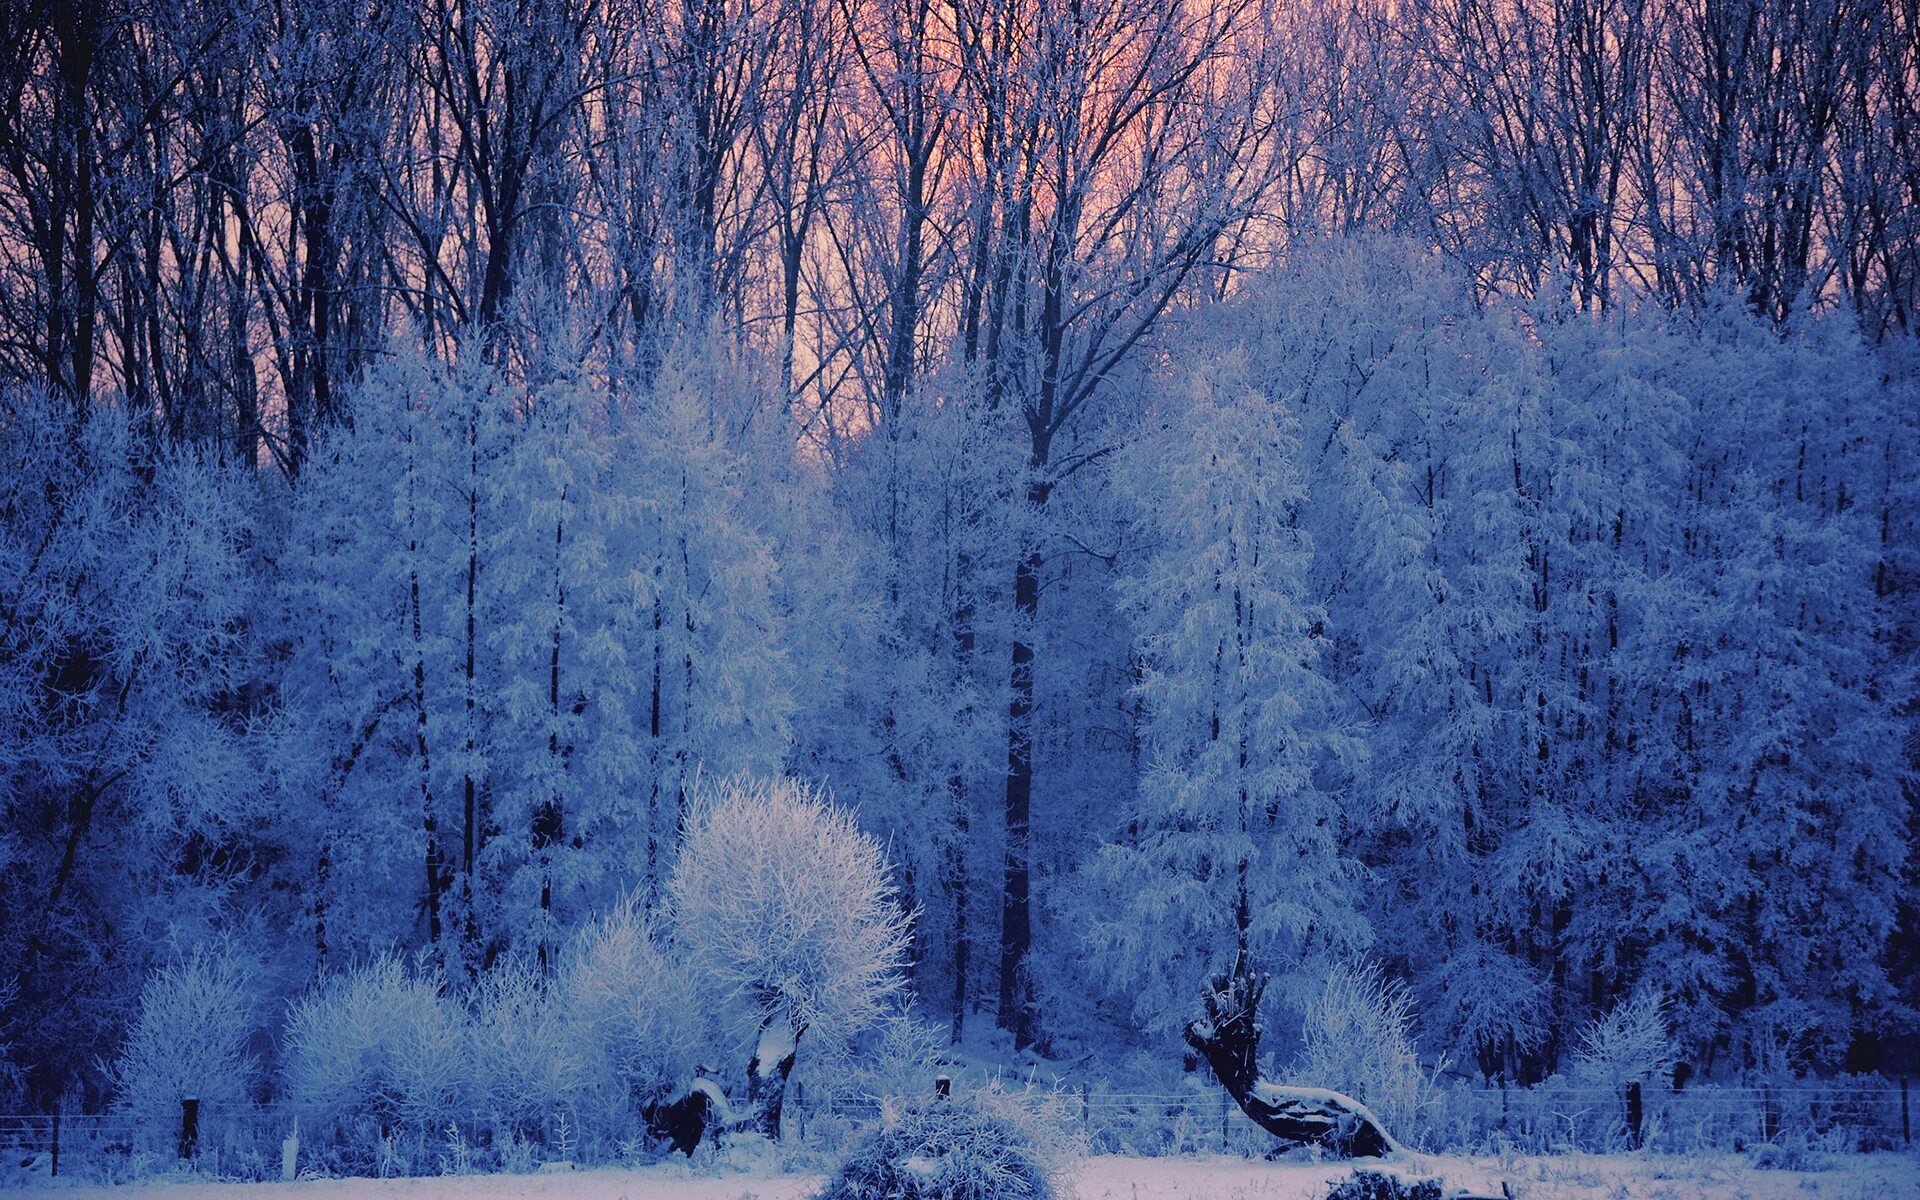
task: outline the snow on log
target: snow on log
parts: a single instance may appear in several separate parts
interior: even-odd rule
[[[1326,1089],[1282,1086],[1260,1078],[1256,1065],[1261,1030],[1256,1013],[1267,980],[1255,976],[1242,955],[1231,972],[1213,977],[1203,1000],[1205,1016],[1186,1025],[1185,1039],[1200,1053],[1243,1112],[1288,1147],[1314,1145],[1350,1157],[1386,1157],[1406,1153],[1370,1110],[1352,1097]]]

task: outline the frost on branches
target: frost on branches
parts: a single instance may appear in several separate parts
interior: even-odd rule
[[[852,814],[829,801],[822,789],[797,780],[738,777],[696,788],[686,823],[681,858],[669,887],[676,934],[701,985],[755,1034],[748,1068],[749,1094],[768,1136],[778,1136],[785,1088],[804,1037],[832,1048],[877,1022],[904,985],[910,924],[889,880],[885,852],[878,840],[860,830]]]

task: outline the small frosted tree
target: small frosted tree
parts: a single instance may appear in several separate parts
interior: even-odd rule
[[[748,1071],[749,1099],[759,1105],[765,1132],[777,1137],[785,1085],[805,1033],[831,1045],[878,1022],[905,984],[902,972],[909,944],[909,918],[896,899],[883,847],[817,787],[797,780],[737,777],[697,789],[687,821],[680,861],[669,886],[676,930],[695,975],[757,1031]]]
[[[1671,1029],[1668,997],[1657,987],[1642,987],[1581,1030],[1574,1055],[1573,1074],[1580,1080],[1618,1089],[1632,1083],[1649,1083],[1672,1073],[1676,1058]]]
[[[202,947],[153,972],[142,989],[139,1010],[112,1072],[118,1109],[139,1120],[150,1136],[161,1136],[179,1126],[182,1100],[193,1099],[216,1109],[244,1104],[259,1064],[246,1047],[256,1025],[254,977],[249,963],[229,947]]]

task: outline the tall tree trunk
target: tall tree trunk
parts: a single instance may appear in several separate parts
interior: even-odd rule
[[[467,499],[468,518],[465,604],[464,689],[464,737],[461,893],[463,955],[470,978],[477,972],[478,925],[475,907],[474,868],[478,837],[477,785],[473,761],[477,748],[477,577],[479,550],[477,531],[478,497],[478,411],[470,411],[466,431],[469,453]]]
[[[425,890],[429,943],[437,952],[441,936],[441,897],[442,877],[436,813],[431,789],[431,774],[427,707],[425,697],[425,660],[418,539],[410,534],[408,546],[409,614],[413,657],[412,702],[415,714],[415,744],[424,846]],[[407,464],[407,525],[410,530],[418,528],[414,494],[416,465],[413,452],[413,435],[410,431]]]
[[[953,986],[952,1043],[958,1045],[963,1037],[968,1004],[972,946],[969,930],[970,879],[968,866],[970,818],[965,775],[957,761],[949,774],[948,791],[952,809],[953,837],[948,857],[949,886],[953,908],[952,940]],[[955,690],[966,689],[975,645],[974,610],[966,578],[970,570],[970,556],[962,553],[956,561],[956,579],[960,597],[953,616]],[[971,710],[963,707],[960,718],[966,723]]]
[[[564,837],[564,809],[559,780],[563,777],[566,765],[560,738],[560,727],[563,719],[561,703],[561,655],[566,596],[562,575],[561,558],[564,536],[564,524],[556,521],[554,545],[553,584],[556,609],[551,631],[549,665],[549,745],[550,765],[555,774],[553,788],[547,801],[536,811],[532,832],[532,842],[541,867],[540,924],[538,939],[538,961],[543,975],[552,967],[552,854]],[[562,488],[561,500],[564,507],[566,491]]]
[[[410,568],[409,581],[411,632],[414,650],[413,675],[413,701],[416,719],[415,737],[424,843],[425,895],[430,943],[437,948],[441,937],[441,871],[437,824],[432,794],[425,684],[424,652],[418,567]],[[409,554],[417,553],[417,542],[409,541]]]
[[[1014,593],[1016,627],[1011,648],[1010,694],[1007,729],[1008,761],[1005,792],[1005,844],[998,1024],[1013,1034],[1016,1049],[1023,1050],[1034,1044],[1034,1018],[1028,958],[1032,941],[1030,896],[1031,878],[1030,824],[1033,771],[1031,716],[1034,705],[1034,630],[1037,622],[1039,578],[1042,563],[1037,528],[1028,532],[1028,543],[1016,567]],[[1037,527],[1052,488],[1039,474],[1046,466],[1043,452],[1037,454],[1027,495],[1029,514]]]

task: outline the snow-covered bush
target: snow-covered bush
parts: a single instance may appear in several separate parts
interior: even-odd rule
[[[699,788],[685,826],[681,856],[670,886],[676,934],[704,994],[723,1005],[757,1038],[749,1068],[750,1098],[766,1106],[768,1133],[777,1132],[780,1097],[803,1035],[830,1046],[876,1023],[904,986],[903,969],[909,942],[909,919],[896,900],[883,847],[817,787],[788,778],[764,779],[737,777]]]
[[[949,1046],[948,1032],[944,1028],[915,1018],[904,1002],[856,1039],[843,1062],[820,1057],[810,1061],[806,1082],[809,1097],[816,1095],[829,1104],[839,1095],[849,1098],[888,1097],[904,1101],[924,1097],[940,1070],[940,1056]]]
[[[1576,1081],[1594,1086],[1621,1088],[1634,1081],[1644,1084],[1671,1077],[1676,1057],[1669,1023],[1667,998],[1658,988],[1640,988],[1581,1031],[1571,1070]]]
[[[342,1121],[370,1117],[381,1129],[397,1124],[418,1130],[433,1128],[460,1112],[469,1075],[470,1043],[466,1011],[445,993],[438,972],[412,972],[396,958],[386,957],[328,979],[291,1005],[285,1036],[284,1060],[286,1091],[293,1104],[317,1119]]]
[[[1359,1170],[1335,1182],[1327,1194],[1326,1200],[1440,1200],[1443,1193],[1441,1183],[1434,1179],[1406,1180],[1395,1174],[1373,1170]]]
[[[563,965],[559,983],[570,1034],[576,1039],[587,1069],[585,1084],[600,1112],[626,1113],[636,1099],[652,1098],[687,1085],[706,1037],[705,1015],[685,967],[664,952],[636,897],[629,896],[588,923],[576,934]]]
[[[1410,998],[1403,984],[1387,978],[1371,963],[1333,965],[1319,995],[1306,1005],[1302,1030],[1303,1050],[1292,1074],[1300,1083],[1340,1091],[1365,1103],[1397,1139],[1414,1146],[1422,1140],[1422,1115],[1431,1098],[1432,1081],[1419,1062],[1413,1036],[1414,1017]]]
[[[179,1130],[182,1099],[198,1099],[207,1111],[232,1110],[246,1102],[259,1065],[246,1046],[256,1026],[256,982],[253,964],[230,946],[202,946],[151,973],[142,991],[137,1015],[111,1071],[118,1109],[138,1119],[148,1136],[164,1137]]]
[[[572,1027],[562,991],[547,986],[532,963],[510,958],[482,976],[470,995],[472,1073],[465,1090],[469,1106],[510,1128],[521,1130],[538,1127],[555,1113],[576,1110],[593,1073],[589,1047]]]
[[[929,1097],[883,1114],[881,1125],[858,1143],[816,1200],[1026,1200],[1049,1200],[1065,1191],[1057,1182],[1059,1139],[1058,1122],[1023,1105],[1020,1099],[991,1091],[967,1097]]]

